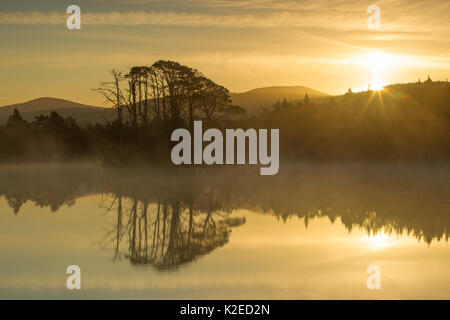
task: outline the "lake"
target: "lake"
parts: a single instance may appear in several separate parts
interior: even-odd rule
[[[448,231],[450,227],[450,165],[441,163],[426,164],[356,163],[311,163],[281,164],[279,174],[275,176],[260,176],[257,167],[131,168],[110,168],[91,163],[73,164],[54,164],[0,165],[0,299],[325,299],[450,299],[450,248],[448,242]],[[78,265],[81,270],[81,290],[67,290],[66,284],[68,265]],[[371,290],[367,286],[367,268],[374,265],[379,267],[381,289]]]

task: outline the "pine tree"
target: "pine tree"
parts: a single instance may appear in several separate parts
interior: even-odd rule
[[[7,127],[22,127],[26,126],[27,123],[26,122],[22,117],[18,109],[16,107],[13,111],[12,115],[8,118],[7,123]]]
[[[308,104],[310,100],[309,95],[308,97],[308,93],[306,93],[304,99],[304,104]]]

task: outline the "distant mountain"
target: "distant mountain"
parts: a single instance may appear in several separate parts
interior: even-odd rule
[[[231,97],[234,105],[237,105],[245,108],[248,113],[257,113],[264,107],[270,107],[278,101],[285,99],[290,102],[300,101],[304,99],[306,92],[310,98],[327,97],[327,93],[320,92],[304,86],[274,86],[272,87],[266,87],[254,89],[243,93],[232,93]]]
[[[47,97],[42,97],[22,103],[8,105],[0,107],[0,125],[4,125],[15,108],[19,110],[23,118],[30,122],[34,120],[36,116],[43,115],[48,115],[54,110],[64,118],[71,116],[80,124],[95,123],[101,123],[114,120],[115,116],[114,111],[109,108],[105,108],[82,104],[63,99]],[[301,101],[307,92],[310,98],[323,98],[329,95],[303,86],[274,86],[254,89],[243,93],[231,93],[233,104],[246,108],[248,114],[259,113],[263,107],[270,107],[278,101],[286,99],[290,102]]]
[[[112,121],[114,118],[114,113],[112,109],[92,106],[78,103],[67,100],[47,97],[43,97],[28,101],[27,102],[0,107],[0,124],[5,124],[8,118],[16,107],[19,110],[23,118],[28,121],[33,121],[36,116],[43,115],[47,115],[54,111],[58,112],[61,116],[65,118],[70,116],[76,120],[79,124],[95,123],[99,123],[107,121]]]

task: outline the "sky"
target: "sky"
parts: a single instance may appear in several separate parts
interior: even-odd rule
[[[259,87],[279,85],[302,85],[330,94],[343,94],[350,87],[355,91],[381,87],[386,84],[424,80],[429,76],[434,80],[446,80],[450,74],[450,0],[417,1],[413,0],[385,0],[381,1],[343,0],[161,0],[1,0],[0,5],[0,105],[21,102],[40,97],[55,97],[101,106],[104,100],[92,90],[108,79],[108,71],[114,68],[123,69],[136,65],[150,65],[158,59],[174,60],[197,69],[232,92],[240,92]],[[81,8],[81,30],[69,30],[66,26],[66,8],[73,3]],[[380,7],[380,26],[379,30],[369,29],[366,22],[370,16],[366,11],[371,4]]]

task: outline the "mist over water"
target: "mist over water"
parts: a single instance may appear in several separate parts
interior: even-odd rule
[[[374,298],[448,298],[450,279],[446,266],[449,262],[448,233],[450,222],[450,166],[443,163],[418,164],[410,163],[302,163],[292,164],[284,162],[277,176],[260,176],[257,167],[112,168],[93,163],[8,165],[0,166],[0,250],[2,257],[0,264],[0,297],[5,298],[188,298]],[[84,289],[75,294],[65,289],[65,268],[71,264],[81,265]],[[373,293],[365,287],[366,267],[377,263],[383,270],[383,290]]]

